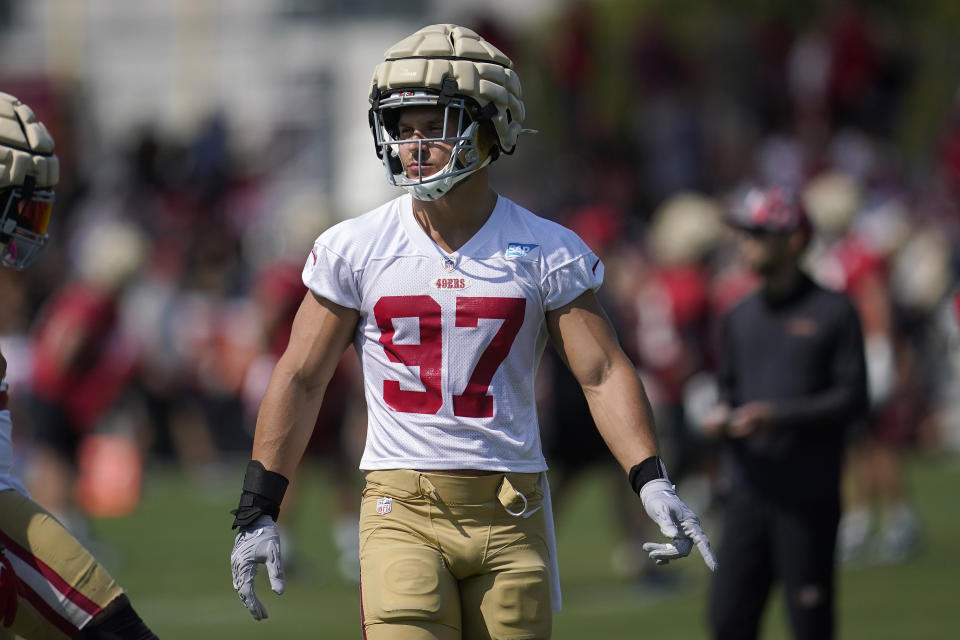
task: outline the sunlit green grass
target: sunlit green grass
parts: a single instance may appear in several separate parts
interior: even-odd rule
[[[360,638],[358,588],[338,577],[330,524],[334,507],[327,476],[317,469],[307,472],[299,498],[299,512],[291,533],[298,561],[282,598],[270,593],[264,576],[257,588],[270,612],[270,619],[257,623],[245,611],[231,587],[228,559],[232,538],[227,511],[234,505],[244,462],[238,461],[227,474],[189,477],[168,469],[152,469],[147,475],[143,501],[133,516],[94,522],[98,553],[131,595],[135,607],[163,639]],[[665,568],[679,575],[682,588],[664,593],[641,588],[614,573],[610,554],[620,539],[612,510],[621,507],[598,474],[591,474],[579,481],[559,517],[559,548],[565,607],[555,620],[556,640],[655,638],[659,640],[706,638],[705,624],[707,572],[698,557]],[[960,483],[960,462],[956,458],[915,458],[910,466],[912,488],[924,523],[925,547],[921,555],[905,566],[848,568],[841,571],[839,605],[840,639],[891,640],[954,638],[960,623],[958,603],[960,563],[955,544],[960,538],[960,504],[955,493]],[[764,622],[765,639],[789,639],[778,594]],[[708,532],[717,527],[707,518]]]

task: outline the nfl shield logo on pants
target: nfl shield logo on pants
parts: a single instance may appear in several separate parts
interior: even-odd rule
[[[386,497],[382,498],[379,498],[377,502],[377,513],[383,515],[390,513],[392,509],[392,498]]]

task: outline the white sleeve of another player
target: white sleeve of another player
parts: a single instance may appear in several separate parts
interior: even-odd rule
[[[316,295],[348,308],[360,309],[360,298],[358,284],[352,268],[347,260],[330,249],[322,241],[324,237],[322,236],[314,244],[311,254],[307,257],[302,276],[304,284]]]

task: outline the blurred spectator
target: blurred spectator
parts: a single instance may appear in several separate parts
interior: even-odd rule
[[[868,99],[874,88],[878,71],[877,50],[870,31],[869,15],[852,1],[838,4],[828,22],[831,59],[827,89],[833,119],[841,125],[862,116]]]
[[[579,384],[554,348],[547,345],[537,375],[537,400],[543,438],[544,454],[550,467],[551,494],[561,514],[575,483],[586,472],[599,470],[605,475],[604,482],[625,507],[617,511],[617,523],[624,540],[623,547],[614,550],[610,559],[613,567],[622,575],[651,586],[657,577],[641,549],[642,541],[638,536],[640,525],[647,518],[641,506],[628,508],[636,502],[630,499],[630,487],[622,482],[622,472],[594,425],[586,399]],[[625,211],[601,199],[573,209],[563,220],[604,262],[605,269],[617,263],[628,243]],[[626,337],[621,303],[608,298],[617,285],[600,289],[597,293],[619,335]]]
[[[939,450],[947,445],[951,423],[958,424],[950,415],[951,400],[954,396],[957,377],[951,366],[953,329],[943,319],[948,318],[954,302],[951,295],[956,282],[951,270],[952,248],[943,233],[926,224],[918,224],[911,227],[892,257],[891,290],[895,307],[895,315],[902,334],[897,353],[898,386],[894,395],[899,400],[893,411],[894,418],[908,424],[915,422],[916,426],[908,432],[912,436],[904,444],[908,451],[919,446],[927,450]]]
[[[659,438],[674,481],[680,483],[698,466],[702,448],[685,412],[688,382],[695,376],[712,371],[709,258],[717,240],[720,228],[719,207],[710,199],[697,193],[678,193],[662,204],[655,212],[647,233],[647,248],[652,261],[650,269],[638,283],[634,301],[636,323],[634,330],[639,367],[650,379],[650,401],[655,413]]]
[[[560,17],[560,24],[555,28],[559,37],[551,38],[551,49],[548,53],[550,74],[559,91],[558,99],[563,119],[561,128],[573,137],[574,142],[586,141],[598,133],[593,127],[596,123],[596,105],[592,92],[596,62],[594,11],[588,2],[578,0],[568,6]]]
[[[72,507],[78,450],[83,439],[92,433],[118,403],[137,365],[138,351],[119,331],[118,304],[126,285],[141,264],[145,248],[143,235],[134,227],[117,221],[104,221],[91,228],[81,242],[76,260],[76,278],[63,285],[51,298],[36,325],[33,338],[32,423],[35,448],[28,480],[29,489],[39,503],[66,522],[80,524]]]
[[[846,561],[868,558],[890,561],[902,560],[914,553],[919,543],[919,525],[905,485],[902,458],[906,447],[916,443],[924,410],[916,388],[915,353],[905,327],[898,323],[890,289],[888,260],[859,231],[855,224],[865,207],[863,188],[851,175],[832,171],[816,177],[806,188],[805,200],[818,235],[809,257],[815,277],[826,286],[846,293],[855,301],[863,326],[871,407],[872,411],[863,429],[854,439],[851,452],[851,491],[840,529],[839,554]],[[872,542],[876,527],[878,539]]]
[[[635,25],[631,40],[631,48],[627,53],[633,62],[631,132],[640,152],[638,160],[641,185],[650,202],[658,203],[676,191],[700,188],[704,180],[702,159],[705,147],[697,111],[697,98],[693,75],[679,48],[658,16],[645,16]]]
[[[939,140],[936,159],[941,179],[947,192],[955,203],[960,203],[960,88],[958,88],[953,97],[953,102],[947,111],[947,116]]]
[[[939,394],[939,404],[942,445],[947,450],[954,453],[960,453],[960,385],[955,384],[960,378],[960,287],[955,287],[951,294],[940,306],[936,315],[936,325],[944,339],[943,344],[945,356],[942,369],[941,383],[938,388]]]

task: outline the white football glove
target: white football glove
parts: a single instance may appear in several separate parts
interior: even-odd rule
[[[656,523],[666,537],[672,538],[672,542],[666,543],[646,542],[642,547],[657,564],[665,564],[672,560],[688,556],[695,543],[708,568],[715,572],[718,564],[706,535],[702,530],[698,516],[677,496],[674,485],[667,480],[662,478],[648,481],[641,489],[640,496],[646,512]]]
[[[279,531],[272,517],[263,514],[250,525],[241,529],[235,538],[235,544],[230,556],[233,584],[241,600],[256,620],[261,620],[268,617],[266,609],[256,595],[254,588],[254,579],[258,570],[258,564],[266,564],[271,590],[279,595],[285,591],[285,581],[281,558]]]

